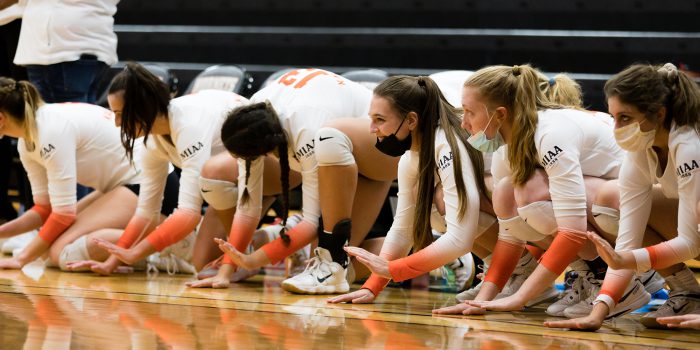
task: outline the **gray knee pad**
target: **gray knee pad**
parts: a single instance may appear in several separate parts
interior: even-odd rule
[[[512,218],[506,219],[498,218],[499,226],[499,239],[503,239],[509,241],[517,243],[528,242],[538,242],[548,237],[539,232],[526,223],[519,215]]]
[[[338,166],[355,164],[355,160],[352,152],[353,148],[352,143],[348,136],[335,128],[323,127],[316,132],[315,139],[315,143],[314,152],[319,166]]]
[[[552,235],[556,233],[558,227],[554,213],[552,203],[551,201],[537,201],[539,202],[534,202],[522,207],[517,208],[519,214],[525,221],[529,225],[543,235]]]
[[[67,271],[66,263],[80,261],[91,260],[88,252],[87,245],[87,235],[83,235],[73,242],[65,246],[59,256],[59,260],[58,262],[60,270]],[[89,271],[89,267],[84,270]]]
[[[618,235],[620,215],[619,217],[619,210],[612,208],[608,207],[600,206],[593,204],[592,207],[592,213],[595,221],[598,226],[605,232],[612,235],[616,236]]]
[[[238,199],[238,189],[236,184],[231,182],[200,177],[199,180],[201,194],[204,200],[215,210],[224,210],[232,208],[236,206]]]

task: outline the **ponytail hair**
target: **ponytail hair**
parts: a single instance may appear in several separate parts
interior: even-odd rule
[[[286,225],[289,208],[289,177],[290,169],[288,157],[288,143],[286,134],[283,129],[276,112],[269,102],[262,102],[239,107],[231,111],[222,125],[221,136],[225,148],[236,157],[244,159],[246,172],[245,187],[241,198],[244,204],[251,198],[247,187],[250,174],[250,168],[253,160],[274,150],[278,150],[281,174],[282,196],[283,211],[282,215],[283,221],[280,236],[287,245],[291,241],[286,232]]]
[[[544,80],[540,82],[540,86],[547,98],[552,102],[557,103],[568,108],[574,109],[583,110],[582,90],[580,85],[566,74],[560,73],[551,78],[543,76]]]
[[[486,101],[489,109],[495,109],[500,106],[505,107],[512,125],[511,143],[508,148],[507,157],[513,173],[512,177],[515,185],[522,185],[530,178],[540,164],[534,140],[534,136],[538,122],[538,110],[564,108],[566,107],[549,99],[540,86],[542,73],[528,65],[516,65],[514,66],[492,66],[483,68],[471,75],[465,83],[465,87],[475,88]]]
[[[435,191],[435,178],[437,167],[435,160],[435,137],[438,127],[443,129],[453,155],[453,168],[459,201],[458,217],[462,218],[466,214],[467,202],[466,188],[461,170],[461,159],[458,142],[462,143],[466,149],[473,167],[480,193],[486,195],[487,191],[484,181],[484,167],[483,158],[480,152],[472,147],[467,141],[468,136],[465,130],[460,127],[461,121],[458,115],[458,110],[449,104],[441,92],[437,84],[429,77],[394,76],[385,80],[374,89],[374,94],[389,101],[395,111],[404,118],[412,111],[418,115],[418,123],[416,133],[420,143],[419,160],[419,184],[414,215],[413,236],[414,251],[422,249],[432,243],[432,233],[430,223],[430,217]]]
[[[37,110],[45,103],[36,87],[28,81],[16,81],[12,78],[0,77],[0,110],[22,127],[24,134],[23,136],[27,150],[31,152],[35,149],[36,145],[35,143],[38,138],[38,131],[36,117]]]
[[[652,120],[662,107],[666,107],[666,116],[663,125],[669,131],[673,122],[679,126],[689,125],[700,135],[700,87],[688,76],[670,63],[662,65],[636,64],[629,67],[614,76],[606,82],[604,89],[606,98],[616,97],[623,103],[633,105],[643,113],[647,119]]]
[[[121,117],[121,140],[129,159],[133,160],[134,141],[141,132],[144,136],[144,145],[156,119],[159,115],[168,116],[168,109],[170,98],[169,87],[160,79],[138,63],[128,62],[123,70],[114,77],[108,90],[108,95],[123,93],[123,107]]]

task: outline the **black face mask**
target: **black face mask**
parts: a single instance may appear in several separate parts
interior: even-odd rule
[[[404,118],[399,126],[395,132],[381,140],[377,136],[377,140],[375,146],[379,151],[387,155],[394,157],[398,157],[403,155],[406,151],[410,149],[412,142],[412,138],[410,133],[404,140],[399,140],[396,136],[396,132],[398,132],[406,118]]]

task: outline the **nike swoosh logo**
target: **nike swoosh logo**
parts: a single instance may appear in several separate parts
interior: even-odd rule
[[[204,193],[208,193],[213,191],[211,190],[206,190],[202,189],[201,192]]]
[[[685,305],[685,303],[679,307],[676,307],[675,304],[672,308],[673,312],[677,314],[681,312]]]
[[[332,276],[332,273],[328,274],[327,276],[323,277],[317,277],[317,281],[320,283],[322,283],[330,277]]]
[[[323,141],[329,139],[334,137],[319,137],[319,141]]]

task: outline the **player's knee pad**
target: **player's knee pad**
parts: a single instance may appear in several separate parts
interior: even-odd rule
[[[499,238],[513,243],[532,242],[540,241],[548,237],[547,236],[539,232],[532,227],[519,216],[515,216],[515,217],[507,219],[498,218],[499,226]]]
[[[537,201],[522,207],[517,208],[519,215],[523,218],[525,222],[540,233],[547,236],[552,235],[557,231],[557,224],[553,209],[552,202],[550,201]]]
[[[595,222],[601,230],[602,230],[606,233],[617,236],[619,228],[619,222],[620,218],[619,214],[619,210],[612,208],[608,207],[600,206],[593,204],[592,208],[592,212]]]
[[[353,149],[352,142],[348,136],[337,129],[328,127],[323,127],[316,132],[314,151],[319,166],[339,166],[356,164],[352,153]]]
[[[224,210],[232,208],[236,206],[238,199],[238,189],[236,184],[231,182],[200,177],[199,180],[201,194],[204,200],[215,210]]]
[[[73,242],[65,246],[61,252],[59,256],[58,264],[60,269],[67,272],[67,263],[72,262],[91,260],[91,258],[89,255],[87,247],[87,235],[83,235]]]

